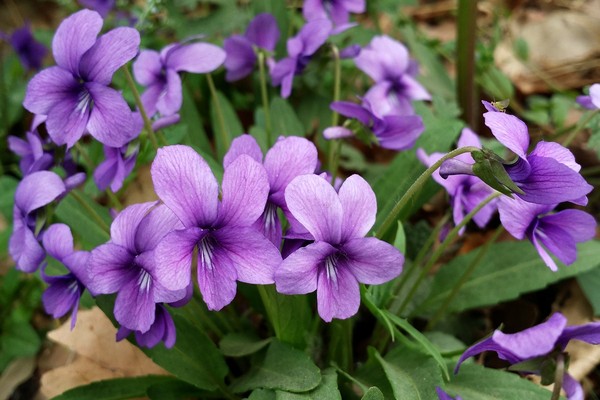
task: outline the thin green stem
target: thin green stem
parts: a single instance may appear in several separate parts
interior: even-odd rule
[[[559,353],[557,357],[556,363],[555,378],[554,385],[552,393],[551,400],[560,400],[560,393],[563,386],[563,382],[565,371],[565,361],[563,353]]]
[[[376,237],[382,239],[388,231],[396,222],[400,213],[413,196],[420,190],[427,180],[433,173],[434,171],[438,169],[443,162],[462,154],[475,151],[480,151],[481,149],[471,146],[467,146],[456,149],[448,153],[430,167],[424,171],[396,204],[384,221],[378,231]]]
[[[110,227],[106,223],[100,216],[86,201],[79,193],[78,190],[72,190],[70,193],[73,197],[88,213],[106,233],[110,233]]]
[[[575,138],[580,131],[585,128],[586,125],[590,122],[593,117],[597,115],[600,110],[599,108],[588,113],[588,115],[581,122],[577,123],[577,124],[573,130],[569,134],[562,143],[563,147],[568,147]]]
[[[430,330],[444,315],[449,306],[458,294],[461,289],[478,266],[493,244],[504,231],[504,229],[501,225],[488,240],[471,262],[459,280],[454,286],[451,292],[427,324],[426,330]]]
[[[497,192],[489,196],[470,212],[469,212],[459,224],[451,230],[445,240],[436,250],[423,268],[417,280],[397,310],[390,308],[390,311],[395,314],[401,314],[410,302],[423,281],[429,273],[439,258],[453,241],[460,231],[473,217],[476,214],[485,206],[493,200],[502,194]]]
[[[107,195],[113,207],[117,209],[118,210],[122,210],[123,206],[119,199],[109,186],[105,192]]]
[[[128,65],[124,65],[121,69],[123,70],[126,78],[127,83],[134,97],[135,103],[139,110],[143,120],[146,133],[154,148],[158,151],[159,145],[157,140],[152,128],[152,124],[146,112],[142,102],[141,98],[134,81],[132,76],[129,70]]]
[[[337,177],[338,173],[340,154],[341,154],[342,140],[340,139],[333,139],[329,144],[329,169],[331,173],[331,184],[335,186],[335,181]]]
[[[220,129],[220,132],[224,147],[224,151],[230,147],[229,139],[227,134],[226,125],[223,112],[221,106],[220,100],[218,96],[216,88],[211,74],[205,74],[213,101],[215,105],[215,109]]]
[[[477,0],[459,0],[457,17],[458,21],[457,26],[457,95],[462,112],[463,119],[471,126],[476,126],[477,110],[477,88],[475,84],[475,49],[477,21]]]
[[[328,163],[329,169],[332,175],[332,185],[334,185],[337,176],[339,165],[339,160],[341,152],[341,139],[335,139],[329,142],[329,146]],[[331,45],[334,63],[334,81],[333,102],[340,101],[341,85],[341,65],[339,51],[336,45]],[[332,117],[332,126],[337,126],[339,122],[339,114],[333,110]]]
[[[265,131],[266,135],[267,147],[270,147],[272,144],[271,139],[272,127],[272,123],[270,113],[270,107],[269,102],[265,68],[265,54],[262,50],[258,50],[258,56],[259,72],[261,91],[261,96],[263,105],[263,109],[265,118]]]

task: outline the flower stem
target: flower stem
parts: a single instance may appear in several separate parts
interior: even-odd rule
[[[413,196],[420,190],[427,180],[433,173],[434,171],[438,169],[443,162],[462,154],[475,151],[480,151],[479,148],[472,146],[467,146],[456,149],[448,153],[430,167],[424,171],[403,196],[394,207],[383,222],[376,235],[377,238],[382,239],[388,231],[396,222],[400,213]]]
[[[448,308],[468,279],[478,266],[480,265],[481,261],[487,253],[492,245],[504,231],[504,227],[500,226],[487,241],[485,245],[480,249],[478,253],[471,262],[459,280],[454,286],[450,294],[427,324],[426,330],[429,330],[434,327],[437,322],[441,319]]]
[[[563,384],[563,380],[565,372],[565,361],[563,353],[559,353],[556,360],[555,380],[551,398],[551,400],[560,400],[560,394]]]
[[[216,112],[220,130],[220,132],[224,147],[223,152],[224,152],[228,149],[230,145],[225,122],[224,115],[222,110],[221,105],[214,82],[210,73],[207,73],[206,77],[213,101],[215,105],[215,112]]]
[[[411,290],[400,305],[400,306],[396,308],[396,304],[393,304],[389,311],[395,314],[401,314],[410,302],[423,281],[429,273],[439,258],[458,234],[461,229],[485,206],[493,200],[501,195],[501,193],[497,192],[489,196],[470,212],[469,212],[459,224],[451,230],[446,238],[433,254],[421,271],[421,273],[417,279]]]
[[[81,142],[76,142],[74,146],[77,150],[79,154],[83,159],[87,166],[89,174],[92,174],[94,169],[94,164],[87,152],[84,148],[80,143]],[[122,210],[123,206],[113,191],[108,186],[105,192],[111,203],[113,207],[119,210]]]
[[[565,139],[562,143],[563,147],[568,147],[575,138],[580,131],[585,128],[586,125],[590,122],[593,117],[597,115],[600,110],[599,108],[588,113],[586,117],[579,123],[577,123],[575,127]]]
[[[475,48],[477,24],[477,0],[458,0],[457,47],[457,95],[462,112],[463,119],[471,126],[476,126],[477,110],[477,88],[475,84]]]
[[[145,129],[149,139],[156,151],[159,147],[158,142],[154,133],[151,122],[149,119],[142,102],[138,91],[132,76],[129,70],[128,65],[124,65],[122,69],[125,75],[127,83],[134,97],[135,103],[139,110],[143,120]]]
[[[258,53],[259,74],[261,90],[261,94],[265,119],[265,128],[267,147],[271,147],[272,143],[271,141],[272,125],[270,113],[270,109],[267,86],[266,80],[265,65],[266,61],[265,54],[262,50],[259,50]]]
[[[339,160],[341,152],[341,139],[334,139],[329,144],[328,164],[332,177],[332,185],[335,185],[339,164]],[[331,45],[334,62],[334,81],[333,102],[339,101],[341,89],[341,65],[339,51],[336,45]],[[337,126],[339,122],[339,114],[333,110],[332,117],[332,126]]]
[[[107,233],[111,232],[110,231],[110,227],[106,223],[100,216],[86,201],[78,192],[77,190],[72,190],[70,193],[73,197],[88,213],[96,222],[100,227],[103,230]]]

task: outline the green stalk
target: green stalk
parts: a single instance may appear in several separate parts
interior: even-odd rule
[[[457,96],[462,112],[462,117],[469,126],[476,126],[478,111],[477,100],[478,102],[477,88],[475,84],[475,47],[477,24],[477,0],[459,0],[458,4],[457,27]]]
[[[76,142],[74,146],[77,150],[79,154],[83,159],[88,168],[88,172],[92,173],[94,169],[94,164],[87,152],[80,142]],[[112,190],[108,187],[105,191],[113,207],[119,210],[122,210],[123,206]]]
[[[206,77],[213,101],[215,105],[215,109],[220,129],[220,132],[225,152],[228,149],[230,145],[228,136],[224,117],[220,102],[214,82],[210,73],[205,75]]]
[[[585,128],[586,125],[590,122],[593,117],[597,115],[600,110],[600,109],[596,109],[588,113],[588,114],[585,119],[579,123],[578,122],[572,132],[568,135],[562,143],[563,147],[568,147],[575,138],[580,131]]]
[[[142,102],[138,91],[132,76],[127,65],[124,65],[121,69],[123,70],[126,78],[127,83],[134,97],[135,103],[139,110],[143,120],[146,133],[153,146],[155,150],[158,150],[159,145],[153,130],[151,121],[149,119]]]
[[[272,125],[270,113],[270,108],[268,96],[268,92],[266,80],[265,65],[265,55],[263,51],[259,49],[258,54],[259,73],[261,90],[261,94],[265,119],[265,127],[267,146],[269,149],[272,144],[271,139]]]
[[[335,139],[329,142],[329,148],[328,163],[329,169],[332,175],[332,184],[334,186],[339,166],[339,160],[341,152],[341,139]],[[334,81],[333,102],[340,101],[341,85],[341,62],[338,48],[334,45],[331,45],[334,62]],[[332,117],[332,126],[337,126],[339,122],[339,114],[333,110]]]
[[[72,190],[70,193],[73,197],[88,213],[96,222],[106,233],[110,233],[110,228],[105,222],[90,205],[86,202],[84,198],[79,195],[78,190]]]
[[[480,265],[481,261],[487,253],[492,245],[504,231],[504,229],[501,225],[494,233],[493,235],[479,251],[477,255],[469,265],[459,280],[453,287],[452,291],[434,315],[427,324],[426,330],[430,330],[444,315],[449,306],[458,294],[461,289],[478,266]]]
[[[467,146],[456,149],[448,153],[430,167],[424,171],[403,196],[394,207],[383,222],[376,235],[377,238],[382,239],[388,231],[396,222],[400,213],[413,196],[420,190],[427,180],[433,173],[434,171],[438,169],[443,162],[462,154],[475,151],[480,151],[481,149],[471,146]]]
[[[401,314],[409,303],[425,278],[429,273],[439,258],[458,234],[459,232],[473,217],[478,212],[486,205],[496,198],[502,195],[497,192],[489,196],[482,202],[464,217],[464,218],[456,227],[451,230],[445,240],[436,250],[423,268],[417,280],[404,300],[396,310],[397,303],[393,304],[389,311],[395,314]]]
[[[563,381],[565,370],[565,359],[563,353],[559,353],[557,357],[556,363],[555,378],[554,385],[552,393],[551,400],[560,400],[560,393],[563,385]]]

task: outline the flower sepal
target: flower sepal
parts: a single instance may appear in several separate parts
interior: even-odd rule
[[[492,188],[512,198],[512,193],[523,194],[525,193],[515,184],[506,171],[505,166],[507,162],[490,150],[484,148],[480,151],[471,152],[471,154],[476,163],[473,166],[473,173]]]

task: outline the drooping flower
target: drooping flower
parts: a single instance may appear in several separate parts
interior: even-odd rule
[[[22,173],[25,175],[42,170],[49,169],[54,161],[52,155],[44,151],[42,139],[40,137],[37,130],[38,126],[46,120],[45,116],[40,116],[36,115],[33,120],[30,130],[26,134],[26,141],[16,136],[8,136],[8,146],[11,151],[21,157],[19,164]]]
[[[439,387],[436,387],[436,392],[438,396],[439,400],[461,400],[463,399],[459,396],[458,396],[455,398],[452,397],[445,392]]]
[[[365,98],[372,106],[375,113],[380,117],[387,115],[409,115],[414,114],[411,100],[430,100],[431,96],[423,86],[415,79],[416,73],[415,64],[411,62],[408,51],[404,45],[387,36],[375,36],[368,46],[364,47],[355,59],[355,64],[375,81],[375,85],[366,93]]]
[[[138,147],[131,154],[127,155],[128,146],[124,146],[120,148],[115,148],[104,145],[105,160],[99,164],[94,173],[94,181],[100,190],[106,190],[109,186],[114,193],[120,190],[124,181],[134,168],[136,159],[138,152]]]
[[[38,171],[24,177],[16,189],[13,213],[13,232],[9,241],[9,253],[15,262],[17,269],[30,273],[36,271],[44,259],[45,253],[38,240],[39,232],[36,232],[36,224],[37,210],[51,203],[65,193],[66,189],[62,179],[55,172],[45,171]]]
[[[366,0],[305,0],[303,6],[303,15],[307,21],[326,18],[331,20],[336,26],[340,26],[349,23],[349,13],[364,13],[366,8]]]
[[[359,283],[380,284],[389,281],[401,273],[404,260],[403,255],[391,245],[374,237],[364,238],[375,222],[377,205],[375,195],[367,182],[358,175],[353,175],[346,179],[338,193],[326,180],[316,175],[302,175],[295,178],[288,186],[284,193],[289,211],[310,233],[314,238],[315,242],[299,249],[287,257],[275,271],[275,283],[278,292],[286,294],[303,294],[317,291],[318,311],[322,319],[328,322],[335,318],[342,319],[349,318],[357,312],[360,304],[360,294]]]
[[[170,290],[162,285],[156,274],[155,248],[165,235],[181,226],[176,216],[166,207],[155,202],[131,205],[117,215],[111,226],[111,240],[93,250],[89,268],[90,283],[89,287],[95,292],[101,294],[117,293],[114,309],[115,318],[123,326],[134,331],[147,332],[155,321],[156,303],[178,301],[186,295],[185,290]]]
[[[53,52],[57,65],[41,71],[29,82],[23,104],[26,109],[36,114],[47,115],[46,126],[51,139],[58,145],[66,144],[70,148],[86,131],[103,144],[114,147],[121,147],[139,133],[132,112],[120,93],[108,86],[111,82],[113,74],[137,54],[140,40],[139,34],[135,29],[124,27],[114,29],[97,38],[104,22],[96,11],[82,10],[65,19],[58,28],[53,40]]]
[[[159,244],[156,251],[156,278],[169,290],[180,290],[190,285],[193,251],[197,248],[197,274],[200,291],[209,309],[219,310],[231,302],[235,296],[238,281],[254,284],[273,284],[273,271],[282,259],[278,249],[266,238],[252,226],[265,210],[269,189],[267,173],[261,165],[245,154],[239,156],[225,168],[222,181],[222,195],[219,197],[219,186],[207,163],[191,147],[177,145],[160,148],[151,169],[155,191],[164,204],[180,219],[184,227],[168,234]]]
[[[70,228],[64,224],[52,224],[43,234],[43,245],[46,252],[65,266],[69,272],[60,276],[50,276],[45,273],[46,268],[42,267],[42,279],[49,285],[42,295],[42,300],[45,310],[55,318],[59,318],[71,311],[71,330],[75,326],[80,298],[90,282],[87,269],[90,253],[85,251],[75,251],[73,247],[73,239]]]
[[[17,54],[21,62],[26,69],[33,70],[39,70],[42,66],[43,60],[48,51],[46,47],[35,39],[32,34],[30,24],[28,23],[16,30],[9,36],[5,37]]]
[[[281,208],[288,217],[290,216],[285,202],[284,192],[287,186],[296,176],[314,173],[317,166],[318,158],[317,150],[313,143],[304,138],[291,136],[286,138],[281,138],[266,154],[263,165],[267,174],[269,185],[269,195],[263,212],[254,225],[261,232],[276,246],[280,247],[282,236],[282,227],[276,209]],[[262,163],[263,159],[262,151],[254,138],[249,135],[243,135],[233,140],[229,151],[224,158],[224,168],[228,167],[240,154],[245,154]]]
[[[511,235],[520,240],[526,237],[530,240],[545,263],[552,271],[557,271],[557,266],[549,253],[553,254],[562,262],[568,266],[576,260],[577,254],[576,243],[583,242],[590,240],[595,236],[596,222],[594,218],[584,211],[573,209],[564,210],[550,214],[556,205],[546,205],[529,203],[518,198],[501,197],[498,207],[502,224]]]
[[[152,50],[143,50],[133,65],[133,70],[135,78],[140,84],[147,87],[141,97],[143,105],[148,116],[153,116],[157,111],[163,116],[169,116],[178,112],[182,104],[182,85],[179,73],[183,71],[193,73],[206,73],[214,71],[224,62],[226,54],[220,47],[207,43],[188,43],[184,42],[171,44],[162,49],[160,53]]]
[[[110,11],[114,8],[115,4],[115,0],[78,0],[81,5],[89,9],[93,10],[97,12],[104,18],[107,16]]]
[[[454,224],[457,225],[464,219],[465,215],[469,213],[495,191],[478,178],[471,175],[456,175],[450,176],[444,179],[440,176],[439,169],[432,174],[434,180],[446,189],[450,197],[452,206]],[[493,200],[472,217],[473,219],[480,228],[484,228],[497,210],[497,200]],[[464,128],[458,141],[457,147],[473,146],[481,148],[481,144],[476,134],[468,128]],[[434,153],[427,155],[423,149],[417,149],[417,158],[428,167],[430,167],[445,155],[442,153]],[[457,161],[473,164],[474,161],[469,152],[455,157]],[[463,227],[459,234],[463,233],[465,228]]]
[[[149,329],[144,332],[137,330],[132,330],[122,326],[119,329],[116,336],[116,340],[120,341],[124,339],[132,333],[134,333],[138,345],[147,348],[152,348],[162,341],[166,348],[172,348],[176,341],[176,327],[170,314],[163,304],[158,304],[155,311],[154,321]]]
[[[343,101],[333,102],[330,106],[331,109],[348,118],[356,119],[373,133],[377,139],[378,143],[381,147],[397,151],[404,150],[411,148],[424,130],[422,119],[419,115],[387,115],[380,118],[374,111],[373,105],[367,100],[363,99],[362,105],[352,103]],[[324,132],[325,139],[334,139],[353,136],[354,132],[347,128],[342,126],[327,128]]]
[[[485,351],[491,351],[496,352],[499,358],[505,360],[514,365],[529,360],[538,360],[541,367],[548,358],[556,356],[556,352],[564,352],[567,345],[571,340],[579,340],[593,344],[600,344],[600,323],[597,322],[567,327],[567,320],[561,313],[555,313],[547,321],[517,333],[507,334],[497,330],[490,337],[479,342],[467,349],[460,358],[455,369],[455,374],[459,372],[460,365],[467,359]],[[584,400],[583,391],[580,384],[565,371],[563,379],[563,387],[569,400]],[[523,372],[539,375],[543,372],[539,369],[534,368]]]
[[[589,95],[584,95],[578,96],[576,100],[578,104],[587,109],[591,109],[592,110],[600,108],[600,84],[592,84],[589,89]]]
[[[275,87],[281,85],[281,96],[285,98],[289,97],[291,93],[294,76],[301,74],[308,64],[312,56],[327,40],[332,30],[332,25],[330,21],[326,19],[316,19],[306,23],[295,37],[288,39],[287,44],[288,57],[277,62],[270,71],[272,83]]]
[[[276,20],[270,13],[263,13],[257,15],[250,23],[244,35],[234,35],[224,41],[224,48],[227,54],[225,61],[225,67],[227,71],[226,80],[231,82],[241,79],[249,75],[254,69],[257,62],[257,58],[254,46],[269,52],[273,52],[279,39],[280,33]]]

